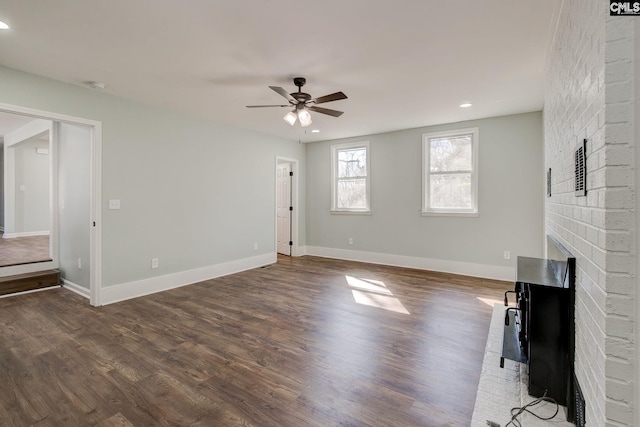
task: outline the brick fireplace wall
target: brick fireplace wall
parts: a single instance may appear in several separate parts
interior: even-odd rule
[[[634,65],[634,20],[639,18],[609,16],[609,2],[601,0],[564,0],[547,63],[544,111],[545,169],[552,168],[552,195],[545,200],[545,231],[557,238],[577,257],[576,297],[576,375],[586,398],[587,424],[593,426],[634,425],[633,410],[635,398],[635,286],[635,227],[638,221],[635,205]],[[574,194],[574,149],[587,138],[587,196],[579,197]]]

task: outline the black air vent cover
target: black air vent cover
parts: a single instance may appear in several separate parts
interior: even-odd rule
[[[581,389],[578,383],[577,379],[574,374],[574,400],[576,416],[575,419],[575,423],[577,427],[586,427],[586,419],[585,400]]]
[[[577,148],[575,152],[575,196],[586,196],[587,191],[586,186],[586,144],[587,140],[585,138]]]

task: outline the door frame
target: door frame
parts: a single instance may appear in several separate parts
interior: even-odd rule
[[[9,104],[0,103],[0,112],[15,114],[41,119],[49,120],[54,122],[54,133],[57,133],[55,122],[60,122],[72,125],[87,127],[91,129],[91,149],[90,208],[90,266],[91,270],[89,296],[90,304],[94,306],[101,306],[101,261],[102,211],[101,207],[102,179],[102,122],[94,120]],[[52,225],[51,233],[55,235],[54,239],[58,242],[58,190],[56,185],[58,178],[58,171],[57,164],[53,164],[52,172],[51,213]],[[50,262],[6,267],[2,267],[2,276],[26,273],[52,268],[59,262],[57,258]],[[53,139],[57,138],[56,134]]]
[[[291,240],[293,244],[291,247],[291,256],[299,256],[301,255],[298,242],[299,202],[298,194],[299,190],[299,174],[300,172],[299,163],[297,159],[279,156],[275,156],[274,173],[274,211],[275,215],[274,220],[274,245],[275,253],[277,254],[277,201],[277,165],[281,163],[290,163],[293,176],[291,182],[291,206],[293,206],[293,213],[291,217]]]

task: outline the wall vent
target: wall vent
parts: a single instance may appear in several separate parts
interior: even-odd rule
[[[575,418],[573,421],[577,427],[585,427],[586,423],[585,416],[586,418],[585,401],[581,388],[578,383],[577,377],[573,374],[573,389],[574,393],[573,397],[575,408]]]
[[[579,144],[575,151],[575,196],[586,196],[587,191],[586,184],[586,144],[587,140],[585,139]]]

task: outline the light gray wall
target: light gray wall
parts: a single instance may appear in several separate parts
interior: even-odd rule
[[[307,148],[307,194],[314,196],[307,198],[307,245],[314,246],[508,267],[514,267],[516,255],[541,256],[543,249],[543,146],[541,112],[530,113],[407,130],[383,134],[309,144]],[[479,217],[421,217],[422,189],[422,133],[471,127],[479,127]],[[371,170],[371,215],[342,215],[330,213],[331,162],[330,149],[332,144],[366,140],[370,142]],[[503,260],[504,250],[511,251],[511,260]],[[353,237],[354,245],[348,246],[348,237]]]
[[[32,138],[13,146],[15,153],[15,232],[19,233],[40,232],[46,232],[50,230],[50,217],[49,213],[50,197],[50,172],[49,155],[35,153],[37,148],[49,149],[49,142],[36,138]],[[23,185],[25,190],[20,190]]]
[[[0,102],[102,121],[103,126],[102,179],[103,194],[102,273],[103,287],[275,252],[275,156],[298,159],[304,172],[304,146],[293,141],[231,127],[133,102],[81,87],[57,82],[0,66]],[[121,210],[108,210],[108,199],[121,199]],[[304,178],[300,184],[301,209],[299,217],[304,218]],[[150,258],[159,258],[160,268],[150,270]],[[304,246],[304,222],[300,230],[300,244]],[[259,250],[253,251],[253,242],[258,242]]]
[[[59,230],[59,262],[61,273],[64,279],[86,288],[90,289],[90,186],[91,172],[90,168],[91,154],[91,129],[62,123],[60,127],[58,146],[58,200],[59,214],[58,218]],[[78,265],[78,259],[82,260],[79,269]]]

